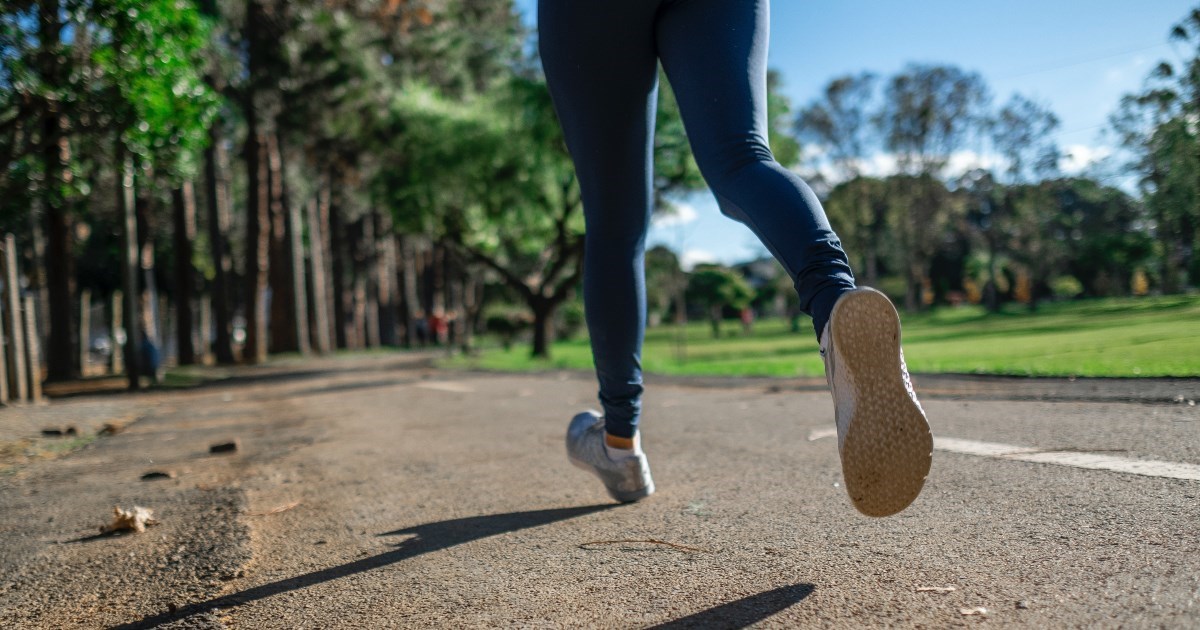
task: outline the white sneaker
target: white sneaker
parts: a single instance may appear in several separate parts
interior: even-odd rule
[[[646,455],[638,451],[629,456],[616,460],[610,458],[605,447],[605,422],[598,412],[589,410],[576,415],[570,422],[566,437],[566,447],[569,460],[573,465],[593,473],[602,480],[612,498],[621,502],[632,502],[647,497],[655,491]]]
[[[904,510],[920,493],[931,466],[933,440],[924,412],[915,396],[903,357],[899,316],[895,308],[884,294],[869,288],[859,288],[842,295],[835,305],[820,342],[827,378],[834,398],[839,447],[847,491],[856,509],[869,516],[888,516]]]

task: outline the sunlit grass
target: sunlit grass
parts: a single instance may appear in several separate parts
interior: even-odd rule
[[[1200,296],[1170,296],[1153,298],[1092,300],[1041,305],[1035,314],[1017,305],[995,314],[978,307],[943,308],[927,313],[903,315],[905,356],[912,371],[924,373],[965,373],[1044,376],[1200,376]],[[685,327],[665,326],[647,330],[642,367],[649,373],[676,375],[768,376],[823,375],[823,367],[809,320],[802,320],[799,332],[792,333],[788,321],[760,320],[750,335],[743,335],[738,322],[725,322],[721,339],[712,338],[707,322],[694,322]],[[528,345],[517,345],[509,350],[489,346],[477,357],[460,357],[445,361],[447,366],[512,371],[592,368],[590,348],[586,338],[555,343],[549,360],[530,359]]]

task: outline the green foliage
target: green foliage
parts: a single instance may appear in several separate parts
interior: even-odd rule
[[[708,309],[713,336],[719,336],[722,310],[728,308],[740,310],[750,305],[756,294],[754,290],[742,276],[727,268],[711,265],[702,265],[693,270],[689,278],[685,295],[688,303],[702,305]]]
[[[1083,293],[1083,286],[1081,282],[1073,276],[1066,275],[1054,278],[1050,283],[1053,293],[1056,297],[1068,299],[1077,297]]]
[[[688,300],[709,307],[727,307],[738,309],[748,306],[755,295],[753,288],[739,275],[729,269],[717,266],[703,265],[696,268],[690,276],[687,288]]]
[[[35,194],[46,207],[63,208],[94,192],[90,186],[118,166],[112,163],[114,141],[119,141],[160,179],[176,182],[196,174],[195,152],[207,141],[205,133],[218,101],[202,80],[203,53],[211,27],[190,2],[179,0],[96,0],[32,3],[0,11],[0,49],[3,60],[0,82],[0,156],[7,167],[0,175],[0,204],[11,221],[19,221],[30,209]],[[59,144],[58,159],[47,162],[47,152],[51,144]]]
[[[113,104],[116,129],[124,146],[144,163],[182,179],[193,177],[197,171],[196,153],[207,141],[207,130],[216,113],[217,97],[204,82],[200,72],[203,53],[211,28],[190,3],[182,0],[107,0],[94,3],[96,40],[103,43],[92,51],[96,69],[110,84],[108,89],[117,97]]]

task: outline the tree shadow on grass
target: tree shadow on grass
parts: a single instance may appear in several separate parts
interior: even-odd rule
[[[488,537],[544,525],[573,518],[616,507],[618,503],[597,505],[507,513],[448,520],[388,532],[379,536],[408,535],[414,536],[397,544],[395,549],[355,561],[254,587],[118,626],[113,626],[110,630],[128,630],[152,627],[220,609],[228,609],[283,593],[290,592],[401,562],[410,558]]]
[[[743,628],[763,620],[803,600],[815,591],[815,585],[802,583],[777,588],[704,610],[694,614],[653,626],[650,630],[681,630],[687,628]]]

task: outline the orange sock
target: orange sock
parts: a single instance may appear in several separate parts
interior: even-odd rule
[[[605,441],[607,446],[614,449],[629,450],[633,450],[635,447],[635,438],[625,438],[606,433],[605,436]]]

